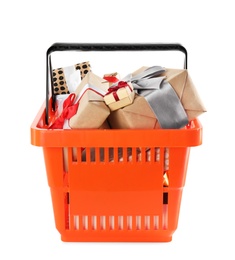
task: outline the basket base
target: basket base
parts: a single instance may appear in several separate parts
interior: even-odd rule
[[[102,238],[96,239],[98,240],[92,239],[86,240],[81,238],[80,240],[76,238],[67,237],[63,236],[61,236],[61,241],[66,242],[119,242],[117,243],[126,242],[140,242],[138,243],[144,242],[161,242],[165,243],[166,242],[170,242],[172,241],[172,237],[168,237],[152,239],[139,239],[141,240],[133,239],[126,239],[118,240],[114,238],[109,240]]]
[[[81,235],[76,234],[72,232],[69,232],[66,234],[61,235],[61,240],[64,242],[171,242],[172,240],[172,235],[166,234],[162,235],[137,234],[139,235],[133,234],[127,234],[122,233],[118,235],[116,234],[112,234],[104,236],[104,234],[100,234],[92,235],[87,233],[87,234],[84,233]]]

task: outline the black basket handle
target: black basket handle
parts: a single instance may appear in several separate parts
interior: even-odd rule
[[[178,51],[183,52],[185,56],[184,65],[184,69],[187,69],[187,58],[188,60],[187,50],[181,44],[175,43],[148,43],[144,44],[138,43],[55,43],[49,47],[46,53],[46,112],[45,117],[46,115],[45,121],[48,126],[49,120],[49,110],[50,86],[51,84],[52,109],[55,109],[55,96],[53,92],[52,73],[51,57],[51,53],[58,51]]]

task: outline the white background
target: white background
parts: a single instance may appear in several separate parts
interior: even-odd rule
[[[235,20],[232,1],[171,1],[122,1],[59,1],[23,1],[2,2],[0,19],[1,47],[0,63],[1,69],[1,153],[0,224],[0,259],[59,259],[181,259],[212,259],[216,256],[220,259],[235,259],[234,245],[235,219],[234,201],[235,197],[234,184],[235,167],[234,162],[234,94],[235,54],[234,50],[235,42],[233,37]],[[30,126],[45,97],[45,57],[46,49],[55,42],[134,42],[138,43],[157,42],[181,43],[187,48],[189,56],[189,72],[208,111],[200,117],[203,128],[203,145],[191,149],[186,185],[184,189],[178,228],[173,237],[173,241],[169,243],[62,243],[55,228],[49,190],[46,178],[42,148],[30,145]]]

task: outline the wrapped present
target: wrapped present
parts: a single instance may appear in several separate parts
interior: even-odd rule
[[[114,73],[109,73],[104,75],[103,78],[107,81],[108,81],[110,86],[119,81],[120,79],[120,75],[116,72],[112,72]]]
[[[119,81],[118,83],[111,86],[108,90],[108,91],[104,97],[104,102],[105,100],[106,105],[108,105],[111,111],[114,111],[118,109],[126,106],[132,104],[135,95],[132,84],[130,82],[128,83],[123,81]]]
[[[166,76],[166,79],[170,84],[173,88],[177,94],[186,112],[189,121],[190,121],[196,118],[205,112],[206,112],[206,109],[193,82],[187,70],[179,69],[166,69],[166,70],[162,75],[162,76]]]
[[[55,109],[55,116],[57,117],[62,113],[65,100],[71,95],[69,94],[60,94],[62,95],[58,95],[56,96]]]
[[[72,93],[74,92],[81,81],[85,76],[91,69],[89,62],[83,62],[74,65],[62,68],[53,69],[52,75],[53,87],[55,96],[56,95],[67,94]]]
[[[131,74],[127,75],[123,80],[131,82],[136,93],[134,101],[132,104],[123,108],[112,112],[108,119],[112,128],[156,128],[175,129],[184,127],[190,121],[206,111],[204,106],[190,77],[187,70],[173,69],[165,69],[159,66],[156,66],[148,68],[144,67]]]
[[[69,119],[77,113],[78,106],[79,104],[75,102],[76,98],[76,97],[75,93],[72,93],[68,95],[67,94],[63,95],[58,95],[58,99],[56,101],[56,112],[48,128],[51,129],[70,129],[70,127],[68,125],[68,123]],[[67,98],[63,98],[64,95]]]
[[[104,101],[104,95],[107,93],[109,86],[108,82],[104,82],[104,80],[98,76],[91,72],[89,72],[80,83],[75,92],[76,96],[77,96],[76,101],[78,104],[78,108],[76,114],[70,118],[69,122],[69,126],[73,129],[82,128],[100,128],[110,114],[110,110]]]

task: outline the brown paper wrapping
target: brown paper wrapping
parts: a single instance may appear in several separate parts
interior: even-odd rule
[[[154,113],[144,97],[136,95],[133,103],[130,105],[118,110],[112,112],[108,118],[108,120],[112,128],[142,128],[140,129],[148,128],[153,129],[161,127]],[[168,69],[160,76],[166,76],[166,79],[171,85],[177,94],[186,112],[189,121],[194,119],[206,111],[206,110],[190,77],[187,70],[181,69]],[[133,76],[146,69],[146,66],[133,73]]]
[[[112,112],[111,113],[108,118],[108,120],[112,128],[114,128],[121,129],[119,128],[127,129],[132,128],[151,129],[160,128],[160,126],[153,111],[145,99],[145,98],[138,95],[136,95],[134,101],[131,105],[125,107]]]
[[[104,102],[103,97],[92,90],[86,90],[82,96],[79,100],[79,106],[76,114],[71,118],[69,122],[69,126],[73,129],[84,128],[100,128],[110,114],[110,110]],[[78,96],[88,85],[92,87],[93,86],[102,90],[106,93],[109,86],[109,84],[103,80],[103,79],[91,72],[89,72],[84,78],[74,93]]]
[[[178,96],[187,114],[188,118],[189,121],[194,119],[203,113],[206,112],[206,109],[190,76],[187,70],[173,69],[167,69],[165,73],[161,74],[166,76],[166,79],[171,85],[174,89]]]

